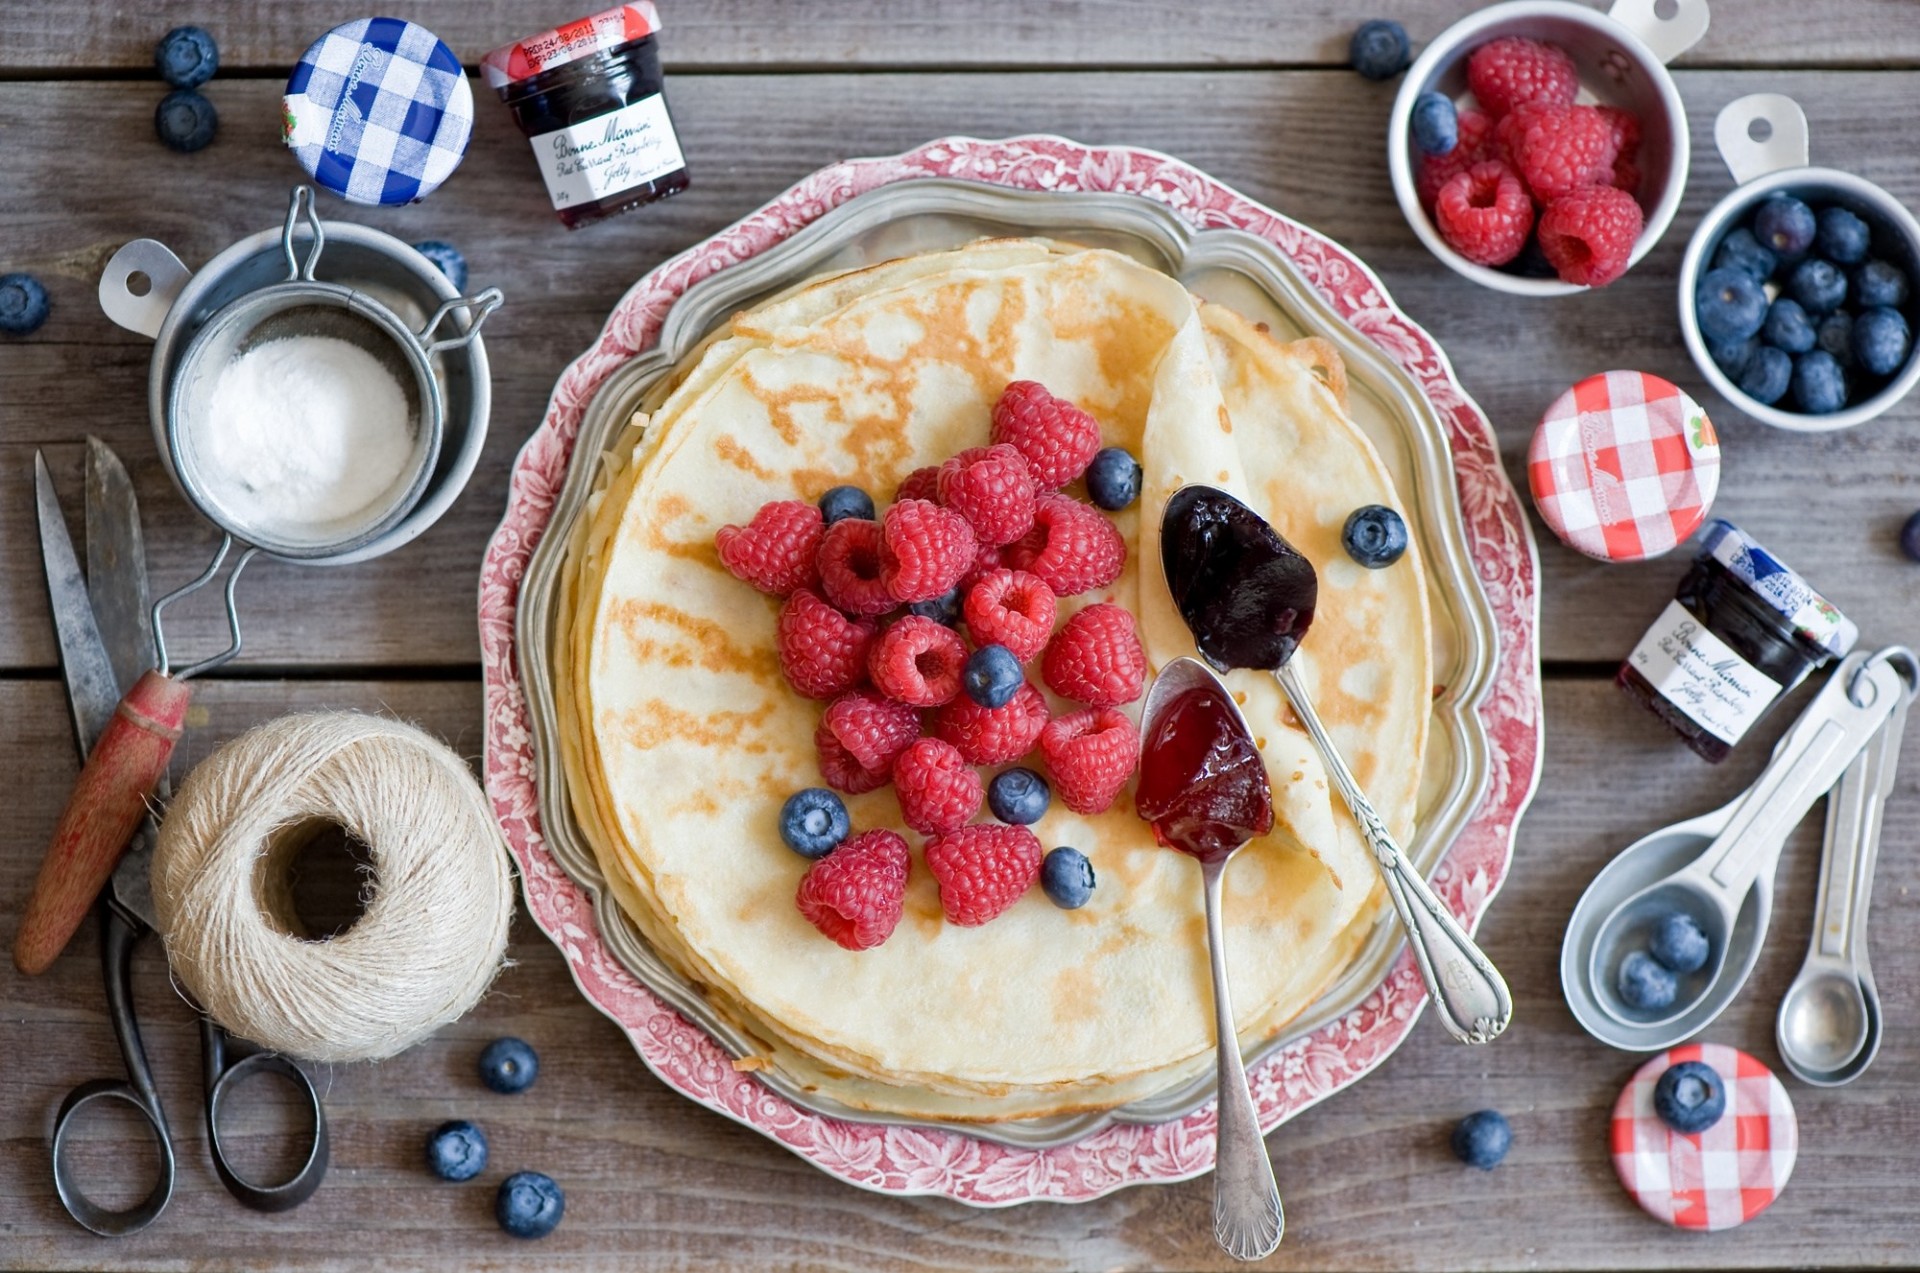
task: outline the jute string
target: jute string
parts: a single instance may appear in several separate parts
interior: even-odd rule
[[[399,1053],[470,1010],[502,965],[513,904],[513,884],[506,849],[480,786],[464,762],[445,745],[409,724],[353,713],[295,714],[261,725],[219,750],[190,774],[166,814],[157,842],[151,880],[158,917],[175,976],[216,1021],[237,1035],[294,1057],[323,1062],[373,1060]],[[307,940],[292,905],[287,868],[316,825],[336,824],[369,847],[374,874],[371,899],[357,922],[331,939]]]

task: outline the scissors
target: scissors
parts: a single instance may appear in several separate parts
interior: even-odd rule
[[[86,1081],[69,1092],[57,1112],[52,1141],[53,1173],[57,1194],[71,1216],[85,1228],[104,1237],[138,1232],[160,1216],[173,1195],[177,1167],[171,1135],[143,1045],[131,995],[130,964],[139,937],[157,930],[149,876],[156,829],[151,816],[143,822],[98,903],[106,1000],[128,1078]],[[151,665],[153,646],[138,505],[128,475],[116,455],[97,439],[89,439],[86,485],[87,576],[83,578],[44,457],[35,458],[36,507],[43,557],[70,706],[83,759],[116,709],[122,690]],[[258,1051],[230,1057],[228,1035],[200,1011],[208,1141],[217,1174],[235,1199],[265,1213],[288,1210],[306,1200],[323,1179],[330,1158],[327,1128],[320,1097],[305,1072],[280,1054]],[[260,1186],[231,1167],[222,1142],[222,1114],[232,1093],[247,1076],[273,1072],[294,1085],[310,1109],[313,1128],[301,1168],[285,1182]],[[109,1100],[126,1102],[145,1119],[159,1149],[159,1179],[144,1199],[126,1209],[109,1209],[89,1199],[72,1176],[63,1145],[76,1117],[91,1103]],[[164,777],[156,795],[168,795]]]

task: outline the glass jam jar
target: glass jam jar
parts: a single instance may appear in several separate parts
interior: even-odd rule
[[[1654,713],[1704,759],[1717,764],[1777,699],[1799,684],[1814,669],[1851,651],[1858,628],[1796,574],[1732,524],[1718,519],[1711,521],[1693,565],[1676,590],[1675,597],[1622,664],[1615,682],[1628,696]]]
[[[656,36],[662,25],[652,0],[637,0],[494,50],[481,60],[481,73],[510,109],[532,148],[555,210],[570,229],[676,194],[690,184],[684,159],[665,101]]]

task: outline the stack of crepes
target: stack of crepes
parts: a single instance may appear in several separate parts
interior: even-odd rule
[[[554,647],[564,758],[573,808],[619,903],[661,956],[758,1046],[742,1067],[767,1067],[852,1107],[919,1118],[991,1121],[1106,1108],[1169,1088],[1211,1065],[1213,1033],[1199,866],[1156,843],[1133,811],[1131,784],[1106,814],[1082,818],[1055,802],[1035,830],[1044,846],[1075,845],[1092,859],[1099,885],[1084,909],[1059,910],[1037,889],[979,929],[947,923],[917,846],[901,924],[883,947],[851,953],[821,935],[795,910],[794,893],[806,865],[778,835],[782,801],[821,780],[812,739],[821,708],[783,683],[773,641],[778,602],[728,575],[713,548],[717,527],[745,523],[762,504],[856,483],[884,504],[908,472],[987,441],[991,407],[1009,381],[1031,378],[1089,410],[1146,471],[1141,500],[1115,517],[1130,549],[1126,571],[1111,588],[1060,607],[1110,598],[1135,613],[1153,669],[1194,649],[1159,573],[1158,515],[1171,491],[1190,480],[1220,485],[1248,500],[1319,568],[1319,614],[1296,660],[1344,754],[1395,834],[1411,834],[1431,703],[1429,613],[1418,548],[1382,571],[1358,567],[1340,545],[1347,514],[1368,503],[1404,508],[1376,451],[1346,414],[1344,368],[1325,341],[1287,342],[1124,255],[1034,240],[994,240],[813,280],[739,316],[705,343],[602,458],[600,483],[571,543]],[[1271,676],[1238,672],[1228,678],[1255,732],[1274,786],[1276,829],[1236,857],[1225,880],[1228,958],[1243,1043],[1277,1033],[1352,962],[1385,896],[1359,832]],[[847,800],[855,829],[904,828],[891,787]]]

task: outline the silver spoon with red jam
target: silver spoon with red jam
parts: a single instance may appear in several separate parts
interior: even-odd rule
[[[1274,815],[1267,772],[1241,712],[1217,676],[1200,661],[1184,657],[1173,661],[1157,675],[1142,710],[1142,753],[1135,798],[1138,815],[1151,824],[1158,842],[1195,858],[1202,867],[1215,1018],[1218,1098],[1214,1209],[1215,1238],[1227,1253],[1240,1260],[1262,1259],[1278,1247],[1284,1230],[1284,1212],[1242,1063],[1229,993],[1221,914],[1222,882],[1227,862],[1241,846],[1273,829]]]
[[[1190,484],[1173,492],[1161,520],[1162,568],[1176,606],[1207,662],[1217,669],[1265,669],[1272,672],[1314,742],[1373,853],[1444,1028],[1462,1043],[1483,1044],[1498,1036],[1510,1023],[1513,1000],[1503,978],[1413,867],[1358,784],[1321,721],[1291,660],[1313,619],[1317,598],[1317,575],[1313,565],[1252,509],[1221,489]]]

